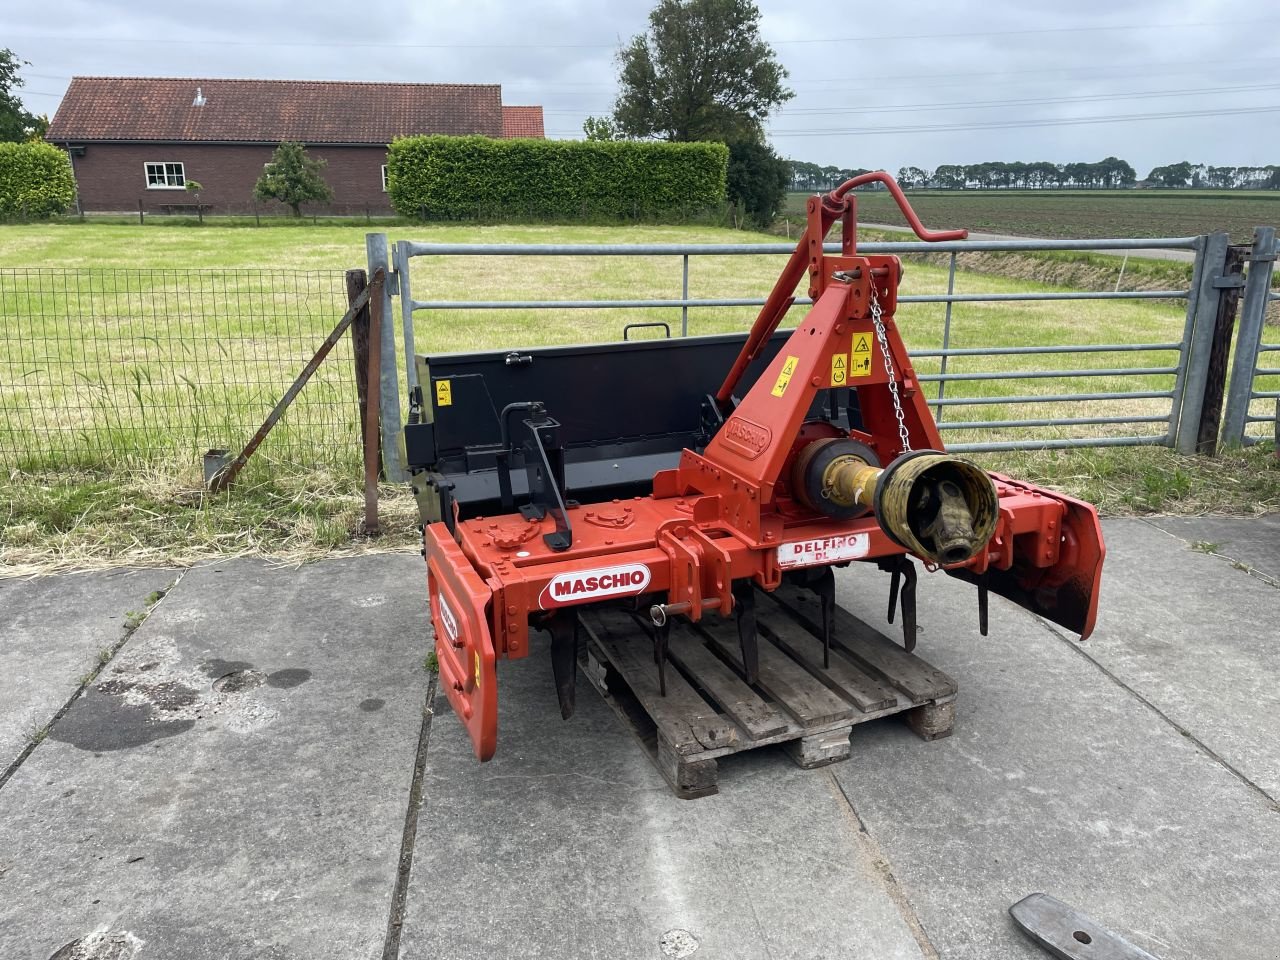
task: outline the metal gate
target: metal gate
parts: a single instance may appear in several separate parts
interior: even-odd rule
[[[1258,379],[1280,375],[1258,361],[1280,346],[1262,341],[1276,247],[1275,230],[1260,227],[1247,254],[1247,279],[1230,268],[1229,239],[1225,232],[1193,237],[1086,240],[1025,240],[862,243],[860,251],[911,256],[945,253],[949,263],[946,293],[901,295],[900,304],[933,303],[945,305],[939,346],[911,351],[922,383],[937,385],[929,401],[941,428],[956,438],[947,449],[965,452],[1157,445],[1194,453],[1207,428],[1216,436],[1226,364],[1219,317],[1244,287],[1245,303],[1222,442],[1246,442],[1248,426],[1275,419],[1260,412],[1257,403],[1280,397],[1280,390],[1258,388]],[[401,241],[389,246],[385,233],[367,235],[370,273],[381,266],[388,271],[383,314],[390,319],[393,296],[399,299],[402,343],[396,344],[392,323],[383,325],[383,430],[386,437],[401,437],[400,397],[416,389],[414,320],[416,313],[487,310],[669,309],[683,336],[690,334],[690,312],[708,308],[742,308],[742,330],[747,330],[763,298],[690,298],[690,270],[704,257],[788,256],[794,244],[443,244]],[[455,258],[496,257],[661,257],[679,261],[679,297],[533,300],[509,299],[432,299],[414,292],[409,272],[413,259],[427,256]],[[960,253],[1066,251],[1127,253],[1154,250],[1189,251],[1194,258],[1190,286],[1176,289],[1080,291],[956,292],[957,258]],[[1065,301],[1173,301],[1186,303],[1181,336],[1155,341],[1108,336],[1032,345],[976,344],[955,347],[955,304],[1018,302]],[[387,476],[405,479],[402,451],[390,441],[385,450]],[[1022,357],[1029,366],[1015,369],[967,369],[976,359],[1000,362]],[[986,418],[982,411],[1029,407],[1047,413]],[[403,349],[404,371],[397,371],[398,346]],[[963,420],[953,417],[957,407],[970,411]],[[1051,392],[1036,391],[1036,384],[1049,384]],[[1031,309],[1018,321],[1035,320]]]

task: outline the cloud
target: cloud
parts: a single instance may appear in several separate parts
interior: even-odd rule
[[[1280,128],[1274,113],[1050,126],[1024,125],[1024,121],[1148,115],[1228,107],[1280,107],[1280,82],[1261,90],[1280,65],[1280,40],[1256,20],[1251,46],[1242,48],[1236,15],[1221,1],[1083,0],[1055,10],[1017,0],[912,0],[892,18],[870,17],[862,4],[818,8],[799,0],[760,0],[763,31],[788,69],[797,95],[769,125],[774,144],[786,156],[827,164],[889,168],[1002,159],[1069,161],[1121,156],[1144,173],[1154,164],[1186,159],[1217,164],[1260,164],[1280,161]],[[434,0],[425,4],[370,0],[359,5],[320,0],[304,5],[232,0],[202,6],[138,5],[132,0],[48,0],[41,4],[11,5],[5,16],[5,43],[27,61],[23,99],[34,112],[52,113],[72,74],[344,79],[502,83],[507,103],[542,103],[551,135],[579,137],[584,117],[610,111],[616,88],[615,50],[647,25],[650,1],[547,0],[533,5],[506,0]]]

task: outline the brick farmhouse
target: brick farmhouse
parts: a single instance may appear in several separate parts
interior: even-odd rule
[[[328,162],[323,175],[335,195],[330,206],[305,206],[307,212],[356,215],[390,213],[385,174],[387,146],[395,137],[416,134],[481,135],[493,137],[544,137],[541,106],[503,106],[500,85],[205,79],[77,77],[72,80],[45,137],[71,154],[80,206],[86,212],[169,212],[189,210],[195,199],[184,187],[188,180],[201,184],[199,202],[214,213],[287,213],[287,208],[275,202],[254,204],[253,187],[280,141],[305,143],[309,153]]]

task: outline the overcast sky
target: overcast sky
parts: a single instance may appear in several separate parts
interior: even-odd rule
[[[1069,4],[1034,0],[912,0],[886,5],[760,0],[763,32],[788,70],[796,96],[770,123],[771,140],[784,157],[846,167],[887,168],[999,160],[1092,161],[1110,154],[1130,161],[1144,177],[1152,165],[1187,160],[1218,165],[1262,165],[1280,160],[1280,9],[1258,3],[1250,10],[1224,0],[1077,0]],[[133,0],[3,0],[0,41],[30,63],[22,96],[30,111],[52,115],[71,75],[235,77],[501,83],[506,104],[542,103],[549,136],[580,137],[584,116],[610,112],[616,87],[614,56],[619,44],[645,28],[652,0],[380,0],[271,3],[267,0],[206,0],[197,4],[146,4]],[[1119,121],[1083,124],[1079,120],[1120,117]]]

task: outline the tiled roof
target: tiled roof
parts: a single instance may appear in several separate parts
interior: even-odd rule
[[[455,135],[476,134],[498,137],[505,134],[500,85],[433,84],[214,79],[74,77],[45,136],[51,142],[107,140],[304,143],[385,144],[398,136],[430,133]],[[541,108],[519,108],[538,111],[538,137],[541,132]],[[193,106],[198,89],[205,103]]]
[[[502,106],[503,128],[502,137],[507,138],[545,138],[542,106]]]

